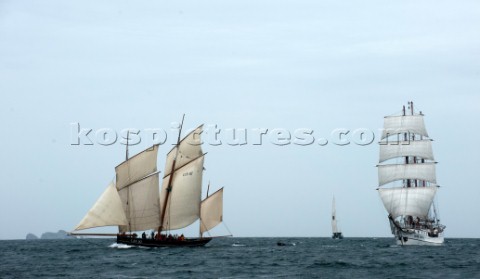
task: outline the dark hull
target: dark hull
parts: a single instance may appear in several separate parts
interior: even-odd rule
[[[212,240],[212,237],[196,238],[187,238],[183,240],[173,239],[169,239],[161,240],[157,239],[141,238],[135,238],[127,236],[117,236],[117,243],[137,246],[152,247],[194,247],[203,246]]]
[[[343,236],[341,232],[336,232],[338,233],[333,233],[332,238],[335,239],[343,239]]]

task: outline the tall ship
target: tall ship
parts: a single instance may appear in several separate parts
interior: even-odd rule
[[[384,117],[384,127],[379,147],[380,145],[378,172],[378,192],[385,208],[388,213],[388,219],[390,223],[391,231],[395,238],[398,245],[442,245],[444,241],[444,226],[440,222],[434,200],[439,187],[437,183],[434,157],[432,149],[432,141],[429,137],[424,122],[424,116],[422,112],[415,113],[413,102],[408,102],[408,109],[404,105],[400,115],[388,116]]]
[[[335,239],[343,239],[343,235],[341,231],[338,229],[336,213],[335,198],[336,197],[333,197],[332,206],[332,222],[331,220],[332,226],[332,238]]]
[[[207,191],[206,199],[201,199],[205,155],[201,148],[201,134],[203,130],[203,125],[199,126],[181,140],[180,137],[183,124],[183,118],[177,142],[167,155],[164,172],[161,176],[157,168],[157,157],[159,145],[154,145],[131,157],[128,154],[128,135],[127,137],[126,160],[115,167],[116,179],[110,183],[104,192],[71,234],[76,235],[115,236],[117,243],[139,246],[155,247],[174,246],[202,246],[212,240],[211,236],[204,236],[204,234],[222,222],[223,214],[223,187],[209,196]],[[187,238],[183,235],[174,234],[174,230],[178,230],[191,225],[199,219],[199,236]],[[118,233],[107,234],[99,233],[82,233],[77,231],[105,226],[118,226]]]

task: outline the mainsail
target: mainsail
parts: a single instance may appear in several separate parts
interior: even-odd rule
[[[162,189],[160,193],[160,201],[162,206],[160,212],[160,227],[164,230],[171,230],[183,228],[191,224],[200,218],[200,209],[204,156],[201,147],[201,134],[203,130],[203,124],[191,132],[172,149],[167,155],[164,178],[163,177]]]
[[[163,179],[161,195],[161,203],[162,205],[166,203],[165,210],[164,224],[163,227],[166,230],[171,230],[183,228],[198,220],[200,216],[200,211],[201,193],[204,156],[198,158],[177,169],[173,174],[171,185],[169,187],[169,182],[171,174]],[[170,191],[168,202],[166,200],[168,191]]]

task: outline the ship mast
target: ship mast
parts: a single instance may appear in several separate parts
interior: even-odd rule
[[[126,150],[126,159],[124,160],[128,161],[129,154],[128,150],[129,142],[129,130],[127,130],[127,135]]]
[[[209,195],[210,182],[209,180],[206,196],[207,199]]]
[[[411,187],[411,183],[410,179],[406,179],[406,186],[407,188]],[[404,134],[404,139],[406,142],[410,139],[408,139],[408,134],[406,131]],[[409,156],[405,156],[405,164],[409,164]],[[403,115],[404,116],[406,116],[406,109],[404,105],[403,107],[403,111],[402,109]]]
[[[414,113],[414,108],[413,101],[409,101],[411,102],[408,102],[410,107],[411,114],[413,117]],[[412,159],[414,164],[417,164],[417,157],[415,156],[414,155]],[[418,181],[416,178],[414,181],[415,187],[418,187]],[[415,140],[415,134],[412,134],[412,136],[411,140]]]
[[[128,231],[131,232],[131,228],[130,215],[129,203],[130,189],[128,189],[127,193],[126,206],[127,204],[126,208],[127,210],[126,215],[129,216],[128,219]],[[128,150],[129,142],[129,130],[127,130],[127,134],[126,151],[126,157],[125,161],[128,161],[129,154]]]
[[[160,221],[160,226],[158,229],[158,233],[159,235],[164,228],[164,220],[168,202],[170,194],[172,190],[172,181],[174,174],[176,161],[179,151],[179,146],[181,135],[185,114],[184,114],[180,125],[179,132],[176,145],[176,153],[172,163],[172,166],[170,175],[167,188],[166,189],[166,196],[164,204],[163,203],[162,213]]]
[[[335,198],[333,195],[332,208],[332,230],[333,234],[337,233],[338,229],[337,228],[336,213],[335,202]]]

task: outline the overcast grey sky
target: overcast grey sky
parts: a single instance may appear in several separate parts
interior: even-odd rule
[[[442,186],[437,197],[442,222],[447,226],[446,237],[480,237],[480,186],[477,178],[480,156],[478,123],[480,116],[480,1],[116,1],[4,1],[0,3],[0,83],[1,168],[0,239],[24,238],[27,233],[73,229],[114,177],[114,167],[123,160],[125,147],[118,143],[111,145],[72,145],[72,123],[79,123],[81,128],[121,130],[127,128],[158,128],[167,130],[186,113],[185,128],[193,128],[202,123],[221,127],[222,146],[205,145],[206,156],[204,182],[212,181],[212,191],[224,185],[224,219],[234,236],[331,236],[330,217],[332,195],[336,197],[338,219],[345,236],[390,236],[387,214],[375,190],[377,184],[378,136],[371,145],[307,145],[274,145],[268,136],[262,145],[229,146],[227,128],[266,129],[282,128],[292,132],[301,128],[312,128],[314,137],[332,140],[331,132],[338,128],[353,130],[364,128],[377,134],[383,123],[383,116],[398,112],[410,99],[423,111],[437,161],[437,181]],[[163,170],[165,155],[172,146],[162,146],[159,153],[159,168]],[[143,142],[131,149],[134,154],[148,145]]]

